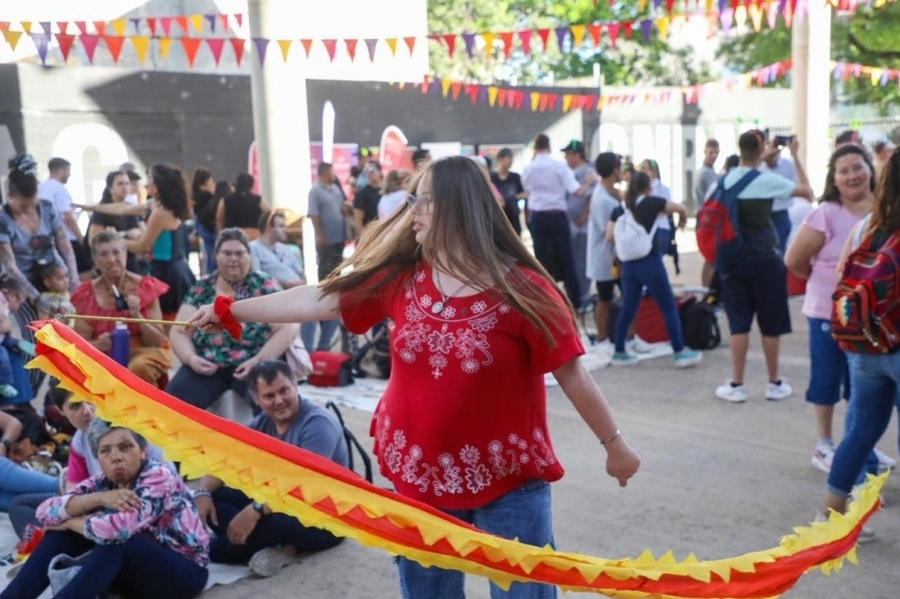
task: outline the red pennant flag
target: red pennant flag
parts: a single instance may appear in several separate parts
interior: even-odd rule
[[[469,96],[471,104],[474,105],[476,102],[480,86],[477,84],[465,84],[464,89],[465,89],[465,93]]]
[[[617,41],[619,30],[619,23],[608,23],[607,26],[607,32],[610,39],[611,47],[616,48]]]
[[[525,97],[525,93],[520,91],[515,92],[515,110],[521,110]]]
[[[228,38],[229,41],[235,55],[236,62],[238,66],[240,66],[244,50],[244,46],[245,40],[238,38]]]
[[[352,62],[355,58],[356,50],[358,39],[344,39],[344,40],[348,53]]]
[[[323,39],[322,42],[325,47],[331,62],[334,60],[336,53],[336,47],[337,39]]]
[[[300,42],[301,44],[304,48],[306,55],[307,59],[308,58],[311,50],[312,41],[314,40],[311,39],[301,39]]]
[[[216,66],[219,65],[224,46],[224,38],[206,38],[207,44],[213,56]]]
[[[592,24],[588,26],[588,30],[592,40],[595,46],[599,46],[601,37],[602,27],[600,24]]]
[[[454,53],[455,49],[455,45],[457,36],[454,34],[444,34],[442,38],[447,47],[448,55],[452,57]]]
[[[413,54],[414,48],[416,41],[416,37],[414,36],[410,36],[402,38],[408,47],[411,56]]]
[[[549,98],[548,94],[540,93],[539,96],[539,101],[538,108],[540,112],[546,111]]]
[[[626,21],[622,23],[624,31],[624,35],[626,39],[630,39],[633,29],[633,21]]]
[[[427,94],[430,84],[430,79],[429,75],[425,74],[423,78],[423,81],[421,85],[421,90],[422,94]]]
[[[68,26],[68,22],[66,21],[58,21],[60,22],[56,22],[58,29],[59,27],[59,31],[62,35],[67,33]]]
[[[105,33],[105,21],[92,21],[94,27],[96,32],[96,34],[101,35]]]
[[[460,94],[463,85],[459,82],[453,82],[451,85],[452,96],[453,100],[457,100]]]
[[[66,62],[74,40],[75,36],[73,35],[62,33],[58,33],[60,34],[56,34],[56,39],[63,57],[63,61]]]
[[[241,13],[236,13],[233,15],[238,27],[241,27],[243,22],[243,14]]]
[[[542,42],[544,52],[546,52],[550,32],[550,28],[545,28],[541,29],[537,29],[536,31]]]
[[[166,37],[171,37],[171,31],[172,17],[160,17],[160,23],[161,27]]]
[[[201,42],[201,38],[181,37],[180,40],[185,52],[190,67],[192,67],[194,63]]]
[[[510,54],[513,41],[513,32],[502,32],[498,34],[503,43],[503,52],[504,58],[508,58]]]
[[[188,19],[186,15],[175,16],[175,21],[182,30],[185,35],[189,34],[188,25]]]
[[[226,14],[219,14],[218,16],[221,24],[221,28],[223,32],[227,32],[229,28],[228,19],[228,15]]]
[[[98,35],[90,34],[84,34],[79,37],[83,46],[90,64],[93,62],[94,53],[97,45],[100,39]]]
[[[665,2],[666,8],[666,10],[670,15],[672,12],[674,4],[674,0],[666,0]]]
[[[120,36],[108,36],[104,35],[100,36],[106,45],[114,63],[114,64],[118,62],[125,38]]]
[[[76,26],[78,29],[81,35],[85,35],[88,34],[87,27],[87,23],[84,21],[75,21]]]
[[[157,18],[146,18],[146,23],[149,29],[152,36],[156,36],[156,32]]]
[[[532,32],[531,30],[523,30],[517,32],[524,54],[527,56],[531,54],[530,43]]]

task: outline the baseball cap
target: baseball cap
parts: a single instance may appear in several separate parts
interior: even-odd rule
[[[581,154],[585,154],[585,148],[584,144],[580,141],[573,139],[563,148],[559,151],[566,152],[576,152]]]

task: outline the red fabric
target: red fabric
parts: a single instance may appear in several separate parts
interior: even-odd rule
[[[231,307],[234,302],[234,298],[229,296],[218,295],[214,302],[214,311],[219,320],[221,325],[224,329],[232,338],[237,340],[241,338],[242,328],[239,322],[236,320],[231,311]]]
[[[665,322],[661,311],[655,300],[649,297],[643,297],[640,302],[638,310],[635,319],[635,332],[641,339],[649,343],[655,343],[669,340],[667,331],[665,327]],[[680,309],[682,301],[680,298],[676,298],[676,308]]]
[[[359,303],[347,301],[350,295],[342,296],[342,320],[352,332],[363,332],[387,317],[395,322],[391,340],[392,371],[390,381],[373,417],[370,433],[375,437],[374,450],[382,471],[399,493],[444,509],[470,509],[487,503],[533,478],[554,481],[562,477],[563,469],[553,452],[547,426],[543,375],[584,353],[580,338],[557,290],[533,271],[517,271],[541,287],[547,296],[547,323],[566,323],[566,332],[554,334],[556,345],[548,344],[540,330],[492,292],[448,299],[441,314],[435,315],[431,309],[442,297],[433,283],[431,267],[423,262],[417,269],[396,277],[375,297],[368,296]]]
[[[78,285],[72,293],[70,300],[79,315],[132,317],[129,310],[104,309],[98,305],[92,281],[84,281]],[[140,309],[142,317],[148,318],[150,305],[169,289],[169,285],[158,279],[149,275],[141,277],[135,293],[140,301]],[[91,327],[93,339],[104,333],[112,333],[116,322],[108,321],[87,321]],[[133,338],[140,334],[139,324],[131,323],[127,325],[130,333]]]

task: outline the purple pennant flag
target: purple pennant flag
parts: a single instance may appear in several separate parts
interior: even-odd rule
[[[205,18],[209,24],[211,32],[215,32],[216,28],[216,24],[218,19],[216,14],[205,14]]]
[[[557,37],[557,41],[560,52],[564,52],[564,44],[566,36],[569,30],[569,27],[558,27],[554,30]]]
[[[872,5],[872,0],[867,0],[866,3],[866,9],[870,9]]]
[[[377,45],[378,39],[376,38],[371,38],[367,39],[363,39],[367,48],[370,62],[374,62],[374,56]]]
[[[648,19],[645,19],[640,22],[640,27],[643,37],[644,43],[649,43],[652,29],[652,21]]]
[[[441,85],[440,79],[436,78],[432,78],[430,84],[429,93],[435,93],[439,92]]]
[[[262,65],[264,61],[267,47],[269,40],[265,38],[252,38],[253,43],[258,57],[260,65]]]
[[[471,33],[462,33],[461,35],[464,41],[466,47],[466,51],[469,58],[473,58],[473,52],[475,36],[477,34]]]
[[[887,83],[889,79],[889,72],[886,68],[882,73],[879,84],[881,86],[885,86]]]
[[[833,77],[836,82],[841,79],[843,68],[843,63],[837,62],[835,65],[833,72]]]
[[[778,11],[779,14],[784,15],[785,10],[787,5],[787,0],[779,0]]]
[[[724,10],[728,3],[728,0],[718,0],[718,10],[720,14],[725,11]],[[782,5],[780,9],[779,8],[780,12],[783,12],[783,6],[786,1],[787,0],[780,0]]]
[[[50,34],[52,30],[51,27],[51,23],[49,22],[41,22],[39,23],[41,27],[46,34]]]
[[[132,24],[134,28],[135,33],[140,33],[140,23],[142,19],[140,18],[131,18],[129,19]]]
[[[734,11],[730,8],[728,8],[720,14],[720,21],[723,33],[728,34],[731,28],[733,20],[733,13]]]
[[[660,6],[661,2],[661,0],[653,0],[653,3],[654,9],[658,10]]]
[[[31,32],[31,36],[43,65],[46,65],[46,59],[48,51],[48,46],[50,39],[50,33],[43,32],[41,33]]]
[[[487,99],[487,88],[483,85],[479,85],[479,89],[477,99],[478,104],[484,104]]]

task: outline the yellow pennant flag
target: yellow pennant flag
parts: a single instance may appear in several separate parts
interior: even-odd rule
[[[499,89],[495,86],[488,86],[488,98],[490,107],[494,107],[495,105]]]
[[[887,0],[875,0],[875,7],[877,8],[881,8],[886,4]]]
[[[398,38],[386,38],[385,40],[391,51],[393,57],[395,55]]]
[[[145,62],[148,48],[150,40],[150,36],[138,35],[134,35],[128,37],[136,51],[138,59],[142,66]]]
[[[158,47],[160,60],[165,60],[169,51],[171,43],[172,38],[168,37],[157,37],[158,43]]]
[[[705,12],[708,14],[712,12],[712,8],[714,3],[714,0],[706,0],[705,3]]]
[[[646,7],[647,3],[647,0],[638,0],[638,13],[642,13]]]
[[[601,95],[598,99],[596,106],[596,110],[601,110],[608,102],[608,98],[607,96],[603,96]]]
[[[562,111],[565,112],[569,111],[571,107],[573,96],[570,94],[564,94],[562,98]]]
[[[743,27],[746,23],[748,16],[746,7],[742,4],[737,7],[734,14],[735,23],[736,23],[738,27]]]
[[[872,68],[870,74],[870,78],[872,86],[876,86],[880,84],[881,78],[885,69],[879,68]]]
[[[287,63],[289,50],[292,44],[292,40],[288,39],[283,39],[279,40],[276,40],[282,53],[283,61]]]
[[[582,44],[584,37],[586,29],[586,25],[574,25],[570,27],[573,39],[573,47],[578,47]]]
[[[745,88],[749,88],[751,86],[753,79],[753,74],[744,74],[739,77],[740,85]]]
[[[125,31],[126,25],[126,18],[120,18],[114,20],[110,23],[117,36],[123,36]]]
[[[539,104],[540,98],[540,92],[530,92],[530,105],[533,112],[537,110]]]
[[[669,23],[669,16],[662,16],[654,20],[658,31],[659,39],[664,42],[666,42]]]
[[[188,19],[195,31],[199,34],[203,34],[203,15],[199,14],[193,14],[189,15]]]
[[[19,40],[23,33],[24,32],[18,31],[12,31],[7,29],[3,31],[3,35],[6,41],[9,45],[14,52]]]
[[[752,26],[755,32],[760,32],[762,24],[762,20],[764,12],[762,8],[756,4],[752,4],[749,9]]]
[[[441,84],[442,94],[445,99],[448,95],[451,84],[451,80],[441,80]]]
[[[30,21],[20,21],[20,24],[24,31],[30,33],[31,31],[32,22]]]
[[[493,42],[495,38],[496,34],[489,32],[487,33],[482,33],[481,35],[483,39],[485,44],[484,51],[486,58],[490,58],[493,48]]]

